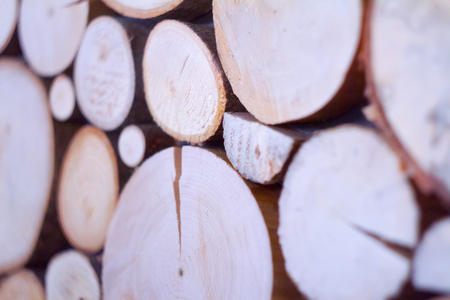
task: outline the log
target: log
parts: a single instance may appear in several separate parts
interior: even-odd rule
[[[376,122],[391,145],[399,153],[422,192],[427,194],[436,193],[450,206],[450,154],[448,146],[450,139],[448,132],[450,119],[449,108],[450,103],[445,95],[448,94],[448,80],[450,72],[446,64],[446,57],[450,50],[450,43],[445,42],[450,39],[450,6],[444,1],[417,1],[412,2],[395,0],[390,2],[380,1],[369,1],[364,54],[368,84],[368,95],[371,101],[371,107],[366,111],[369,118]]]
[[[5,300],[45,300],[45,296],[44,289],[40,281],[32,271],[26,269],[22,269],[9,275],[5,278],[0,281],[0,299]]]
[[[164,1],[156,0],[139,1],[119,0],[102,0],[105,4],[119,13],[126,16],[135,18],[144,19],[159,17],[163,18],[180,19],[188,21],[204,14],[211,10],[211,0],[162,0]]]
[[[259,122],[249,113],[225,113],[223,121],[224,135],[224,145],[227,156],[234,168],[245,178],[251,181],[263,184],[269,184],[282,179],[284,167],[291,156],[298,148],[301,141],[306,139],[306,135],[280,128],[269,127]]]
[[[148,124],[146,125],[129,125],[122,130],[118,139],[118,151],[121,161],[127,166],[131,168],[137,167],[144,159],[149,157],[159,151],[169,147],[175,146],[175,140],[166,134],[155,124]]]
[[[208,25],[195,25],[172,20],[166,20],[158,24],[152,31],[148,39],[144,52],[143,67],[145,94],[148,107],[154,120],[164,131],[178,140],[194,143],[204,142],[215,134],[221,123],[224,111],[232,109],[238,102],[234,97],[220,65],[215,47],[213,27]]]
[[[52,184],[54,159],[54,144],[53,127],[45,89],[41,81],[19,61],[9,58],[0,58],[0,208],[0,274],[24,265],[30,257],[35,246],[46,210]]]
[[[100,130],[90,126],[84,126],[74,136],[66,152],[61,169],[58,196],[58,216],[63,231],[71,245],[78,249],[90,253],[94,253],[102,249],[109,224],[115,209],[119,191],[117,164],[113,148],[106,135]]]
[[[125,19],[114,18],[109,16],[100,16],[91,21],[83,38],[74,68],[74,79],[78,103],[81,111],[88,121],[94,125],[106,131],[111,131],[122,125],[127,117],[128,122],[144,122],[148,123],[151,119],[144,100],[141,71],[142,55],[146,39],[151,28],[149,28]]]
[[[98,278],[94,270],[87,257],[79,252],[74,250],[68,250],[58,254],[52,258],[47,268],[45,276],[45,286],[48,300],[58,300],[62,299],[73,300],[78,300],[82,299],[87,300],[100,300],[100,286]]]
[[[420,290],[425,290],[450,295],[450,216],[433,224],[424,235],[416,250],[413,262],[413,269],[412,278],[414,286]]]
[[[276,124],[299,120],[304,121],[319,120],[339,115],[363,101],[364,75],[355,56],[359,52],[360,36],[363,20],[363,4],[361,0],[336,1],[325,4],[319,1],[254,1],[214,0],[213,11],[218,53],[226,74],[236,95],[248,111],[260,121],[267,124]]]
[[[398,158],[377,133],[370,129],[354,125],[345,125],[321,132],[302,145],[288,169],[279,203],[280,215],[280,227],[278,232],[288,272],[301,291],[310,299],[385,299],[395,296],[407,279],[410,268],[409,254],[417,242],[419,227],[419,211],[412,188]]]
[[[120,200],[109,229],[104,250],[102,278],[104,299],[161,299],[178,298],[201,299],[270,299],[273,279],[272,259],[268,232],[259,208],[250,190],[236,172],[217,156],[206,150],[193,147],[169,148],[154,155],[143,163],[135,172],[121,193]]]
[[[51,110],[53,117],[57,120],[62,122],[68,120],[72,115],[74,111],[75,107],[75,92],[73,84],[71,78],[64,74],[59,74],[53,81],[50,88],[49,93],[49,98]]]
[[[64,71],[72,62],[77,52],[88,22],[89,5],[89,1],[65,0],[21,0],[20,17],[18,23],[18,30],[20,45],[25,59],[32,69],[38,74],[45,77],[52,77]]]
[[[16,26],[18,15],[19,5],[18,0],[4,0],[0,2],[0,55],[4,49],[5,49],[12,37]]]

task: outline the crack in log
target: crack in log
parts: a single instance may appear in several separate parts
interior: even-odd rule
[[[176,171],[175,178],[173,184],[174,189],[174,193],[176,204],[176,210],[178,227],[179,239],[179,244],[180,258],[181,256],[181,251],[182,247],[181,240],[181,215],[180,208],[181,204],[180,193],[180,188],[179,183],[182,173],[182,148],[176,147],[174,149],[174,157],[175,173]]]
[[[413,250],[405,246],[400,245],[394,242],[389,241],[382,237],[368,231],[364,229],[356,224],[352,223],[348,224],[356,230],[374,239],[393,251],[405,258],[409,260],[411,260],[413,256]]]

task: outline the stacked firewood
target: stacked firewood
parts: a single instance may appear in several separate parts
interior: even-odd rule
[[[445,0],[346,0],[320,1],[286,0],[1,0],[0,13],[0,299],[445,299],[450,293],[450,4]]]

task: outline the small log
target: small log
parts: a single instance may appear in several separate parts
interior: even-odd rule
[[[43,84],[24,64],[16,60],[8,58],[0,58],[0,207],[0,270],[0,274],[24,265],[30,257],[35,246],[41,227],[50,195],[53,176],[54,156],[54,144],[53,127],[46,92]]]
[[[58,254],[52,258],[47,268],[45,276],[45,285],[47,297],[48,300],[58,300],[62,299],[73,300],[78,300],[82,299],[87,300],[100,300],[100,286],[98,278],[88,258],[79,252],[74,250],[68,250]]]
[[[101,16],[96,18],[89,24],[81,44],[74,68],[74,79],[78,103],[81,111],[88,121],[94,125],[106,131],[114,130],[124,123],[125,119],[129,122],[137,123],[142,122],[148,123],[151,119],[144,100],[142,78],[142,55],[144,47],[150,28],[128,20],[106,16]]]
[[[450,217],[448,217],[435,223],[425,234],[416,250],[413,262],[413,272],[412,277],[414,286],[420,290],[425,290],[450,295]]]
[[[53,117],[57,120],[62,122],[68,120],[72,115],[74,111],[75,107],[75,92],[73,84],[71,78],[64,74],[60,74],[53,81],[51,85],[49,93],[49,97],[50,105]]]
[[[288,130],[266,126],[257,121],[253,116],[248,113],[225,113],[223,121],[224,145],[227,156],[234,168],[245,178],[254,182],[263,184],[267,184],[275,182],[282,178],[284,166],[293,152],[297,150],[301,140],[306,139],[306,135],[302,135]]]
[[[224,69],[234,92],[248,111],[260,121],[267,124],[276,124],[298,120],[304,121],[319,120],[339,115],[363,101],[364,73],[360,68],[356,56],[358,52],[363,19],[363,2],[359,0],[351,0],[331,2],[326,5],[319,1],[298,1],[294,0],[284,1],[275,0],[267,1],[254,1],[216,0],[212,3],[218,52]]]
[[[369,1],[368,6],[364,56],[368,83],[367,93],[371,101],[371,107],[366,110],[368,118],[373,120],[379,126],[387,140],[403,159],[411,175],[421,190],[425,194],[436,193],[450,208],[450,154],[448,146],[450,142],[450,102],[448,98],[448,80],[450,72],[446,62],[450,47],[450,43],[444,41],[450,40],[450,5],[444,1],[402,1],[396,0],[387,2],[381,1]]]
[[[67,0],[58,1],[56,0],[21,0],[20,17],[18,23],[18,30],[20,45],[25,59],[33,70],[38,74],[45,77],[52,77],[64,71],[72,62],[77,52],[88,22],[89,5],[89,1]]]
[[[149,157],[157,152],[169,147],[175,146],[175,140],[166,134],[155,124],[150,124],[146,125],[130,125],[124,128],[121,132],[118,139],[118,150],[119,156],[125,165],[131,168],[137,167],[144,159]]]
[[[22,269],[10,275],[0,281],[0,299],[5,300],[45,300],[45,296],[44,289],[41,282],[33,272],[26,269]]]
[[[110,226],[104,251],[102,278],[104,299],[161,299],[178,298],[201,299],[270,299],[272,290],[273,272],[269,235],[263,218],[253,195],[239,175],[225,162],[209,151],[193,147],[170,148],[153,155],[138,168],[122,191],[117,209]]]
[[[211,10],[211,0],[148,0],[144,2],[143,1],[117,0],[101,0],[107,5],[119,13],[126,16],[135,18],[144,19],[152,18],[156,17],[176,19],[180,19],[188,21],[204,14]]]
[[[5,49],[12,37],[14,33],[18,17],[19,5],[18,0],[4,0],[0,2],[0,54]]]
[[[215,47],[213,27],[208,25],[194,25],[171,20],[160,22],[152,31],[145,46],[143,65],[145,94],[148,107],[154,120],[164,131],[178,140],[194,143],[204,142],[214,135],[219,128],[225,109],[232,109],[231,105],[238,103],[232,94],[231,89],[220,65]]]
[[[61,169],[58,196],[58,214],[62,229],[70,243],[76,248],[89,253],[94,253],[100,250],[103,246],[110,221],[115,210],[119,189],[117,163],[113,148],[106,135],[100,130],[90,126],[84,126],[74,136],[65,155]]]
[[[346,125],[321,132],[302,145],[288,169],[279,203],[280,215],[280,227],[278,231],[288,273],[304,294],[311,299],[386,299],[397,294],[408,277],[410,267],[409,254],[417,242],[419,227],[419,212],[413,189],[409,182],[399,159],[383,140],[373,130],[354,125]]]

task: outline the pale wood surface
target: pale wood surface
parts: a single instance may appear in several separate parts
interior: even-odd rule
[[[42,284],[35,274],[31,271],[26,269],[22,269],[15,272],[2,279],[0,282],[0,299],[5,300],[46,300],[45,296],[44,289]]]
[[[52,114],[55,119],[59,121],[65,121],[69,119],[72,115],[74,111],[75,107],[75,92],[73,84],[71,78],[64,74],[59,74],[53,81],[49,91],[49,98]]]
[[[0,2],[0,53],[5,49],[13,35],[16,25],[18,17],[19,4],[18,0],[4,0]]]
[[[21,0],[20,14],[18,25],[18,30],[20,45],[25,59],[32,69],[38,74],[42,76],[49,77],[59,74],[71,64],[77,52],[88,22],[89,5],[89,1],[63,0]]]
[[[395,296],[408,278],[410,267],[409,259],[385,244],[393,244],[411,249],[417,244],[419,225],[419,210],[415,200],[415,196],[399,160],[383,140],[373,130],[353,125],[346,125],[322,132],[304,143],[288,168],[280,200],[280,226],[279,233],[287,270],[302,292],[312,299],[383,299]]]
[[[100,250],[103,246],[110,221],[116,207],[119,186],[117,164],[113,148],[106,135],[98,129],[90,126],[85,126],[78,131],[73,138],[65,155],[61,169],[58,196],[58,214],[62,229],[71,244],[78,249],[88,252],[94,253]]]
[[[0,65],[0,274],[25,264],[30,257],[37,240],[49,199],[53,175],[54,157],[54,141],[52,121],[45,88],[40,80],[19,61],[7,58],[0,58]]]
[[[101,298],[99,280],[94,270],[87,257],[79,252],[74,250],[68,250],[58,254],[53,257],[48,266],[45,275],[45,285],[47,300],[81,300],[100,300]]]
[[[104,299],[167,299],[172,298],[207,299],[270,299],[273,279],[272,262],[269,237],[264,221],[255,199],[242,179],[227,163],[208,151],[196,147],[168,148],[158,153],[147,160],[138,168],[123,190],[109,230],[104,252],[104,262],[102,275]]]
[[[277,124],[309,117],[325,108],[339,90],[351,68],[359,43],[363,17],[363,5],[361,0],[338,1],[323,3],[319,1],[299,1],[295,0],[285,1],[274,0],[268,1],[254,1],[214,0],[213,8],[215,31],[220,59],[234,92],[250,113],[263,123]],[[334,109],[338,111],[355,100],[350,96]]]

